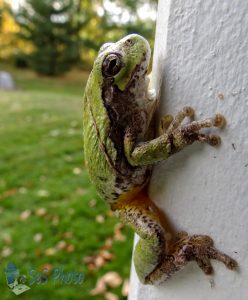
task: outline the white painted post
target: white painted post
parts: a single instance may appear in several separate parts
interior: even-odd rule
[[[232,300],[248,300],[248,0],[229,1],[203,0],[159,0],[153,70],[155,83],[162,75],[163,81],[159,115],[174,114],[184,106],[189,105],[195,109],[197,119],[213,116],[217,112],[224,114],[227,121],[226,128],[213,130],[222,136],[222,146],[214,148],[207,145],[195,144],[155,167],[150,185],[150,196],[166,214],[174,227],[180,231],[184,230],[191,234],[208,234],[214,239],[216,247],[237,259],[240,266],[239,272],[231,272],[218,262],[213,262],[215,273],[214,278],[215,286],[211,287],[210,281],[195,264],[191,263],[183,270],[159,287],[141,285],[138,281],[134,268],[132,270],[129,300],[156,300],[160,299],[181,300]]]

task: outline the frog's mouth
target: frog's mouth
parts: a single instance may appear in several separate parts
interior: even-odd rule
[[[148,52],[146,54],[144,51],[144,53],[141,60],[139,64],[136,65],[130,77],[130,79],[127,85],[126,89],[134,88],[138,86],[142,89],[147,87],[149,83],[148,72],[148,68],[150,60],[150,56]]]

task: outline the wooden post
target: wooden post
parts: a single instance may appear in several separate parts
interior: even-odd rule
[[[211,279],[205,276],[195,263],[191,263],[183,270],[159,287],[141,285],[138,281],[134,268],[132,270],[129,300],[154,299],[189,300],[227,300],[232,299],[245,300],[248,296],[248,157],[248,0],[227,1],[205,0],[159,0],[153,67],[153,78],[157,88],[162,77],[161,101],[159,115],[174,114],[184,106],[193,106],[197,119],[213,116],[217,112],[224,114],[228,123],[225,128],[213,130],[222,137],[222,145],[216,148],[196,143],[155,167],[150,185],[150,196],[167,215],[172,225],[179,231],[183,230],[193,234],[208,234],[214,239],[216,247],[237,259],[240,266],[239,272],[232,272],[226,269],[222,263],[212,262],[216,273]],[[215,285],[210,285],[213,278]]]

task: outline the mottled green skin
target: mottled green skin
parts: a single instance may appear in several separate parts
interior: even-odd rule
[[[108,179],[108,183],[114,182],[116,175],[112,167],[106,159],[101,146],[103,143],[106,147],[109,155],[114,161],[116,158],[116,151],[113,142],[108,137],[108,129],[110,126],[110,122],[105,108],[101,99],[101,89],[102,79],[100,71],[100,67],[101,61],[96,61],[87,83],[83,103],[83,121],[84,143],[84,153],[86,166],[89,171],[90,177],[95,186],[98,191],[101,191],[108,188],[107,184],[99,179],[99,174],[104,174]],[[97,124],[97,129],[95,126],[95,121]]]
[[[151,165],[170,156],[196,141],[207,143],[213,146],[219,144],[220,140],[218,136],[202,134],[199,129],[209,127],[221,127],[224,123],[224,117],[218,114],[214,117],[200,121],[195,121],[185,125],[181,124],[185,117],[192,117],[194,113],[192,108],[186,107],[174,117],[166,116],[161,120],[160,129],[160,135],[152,140],[152,119],[157,103],[156,96],[153,92],[148,90],[147,70],[150,57],[150,48],[146,40],[138,35],[130,35],[115,43],[103,45],[93,66],[85,91],[83,106],[84,150],[86,164],[92,181],[101,197],[116,211],[123,222],[130,225],[140,237],[134,252],[134,262],[137,274],[141,282],[147,284],[153,284],[162,282],[181,269],[190,261],[194,260],[205,274],[211,274],[213,270],[209,259],[215,259],[224,263],[231,271],[237,267],[236,261],[216,249],[211,238],[203,235],[188,236],[186,233],[180,234],[174,239],[167,241],[166,236],[167,229],[162,226],[157,210],[147,194],[145,188],[151,173]]]

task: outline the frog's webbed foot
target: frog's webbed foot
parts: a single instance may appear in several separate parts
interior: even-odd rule
[[[190,261],[192,257],[203,271],[206,275],[209,275],[213,273],[213,268],[210,261],[209,257],[194,257],[194,253],[193,255],[191,248],[189,251],[188,247],[192,248],[196,246],[197,245],[199,250],[199,244],[201,248],[203,245],[209,247],[213,246],[213,241],[210,237],[201,235],[202,236],[194,236],[194,238],[189,236],[187,232],[183,231],[182,232],[178,232],[175,236],[174,241],[174,243],[171,250],[172,252],[177,253],[177,249],[181,249],[182,247],[184,252],[186,253],[190,252],[190,255],[188,254],[183,257],[188,261]]]
[[[209,275],[213,273],[213,268],[210,261],[212,259],[217,260],[223,263],[228,269],[233,270],[237,269],[238,265],[236,261],[229,256],[215,248],[213,241],[209,236],[203,235],[193,235],[193,236],[186,238],[176,245],[177,248],[182,249],[177,252],[181,252],[187,261],[195,260],[198,265],[202,270],[205,274]]]
[[[199,132],[201,129],[213,127],[222,127],[225,123],[224,117],[220,114],[216,114],[215,117],[204,119],[205,120],[193,121],[188,124],[182,124],[182,121],[187,117],[194,117],[194,110],[190,107],[185,107],[174,118],[170,115],[163,117],[160,123],[160,134],[166,134],[171,141],[172,145],[172,152],[176,152],[180,150],[186,146],[191,144],[195,141],[201,141],[199,142],[207,143],[212,146],[217,146],[220,142],[220,137],[216,135],[212,135],[206,134]]]
[[[215,248],[213,241],[209,236],[205,235],[195,235],[189,236],[187,233],[183,232],[176,235],[174,244],[171,246],[168,255],[165,256],[164,261],[159,265],[161,266],[151,273],[147,279],[147,283],[160,283],[168,279],[175,273],[184,267],[187,263],[194,260],[197,264],[206,275],[212,275],[214,270],[211,263],[211,259],[217,260],[223,263],[228,269],[232,270],[236,270],[238,266],[237,262],[229,256]]]

